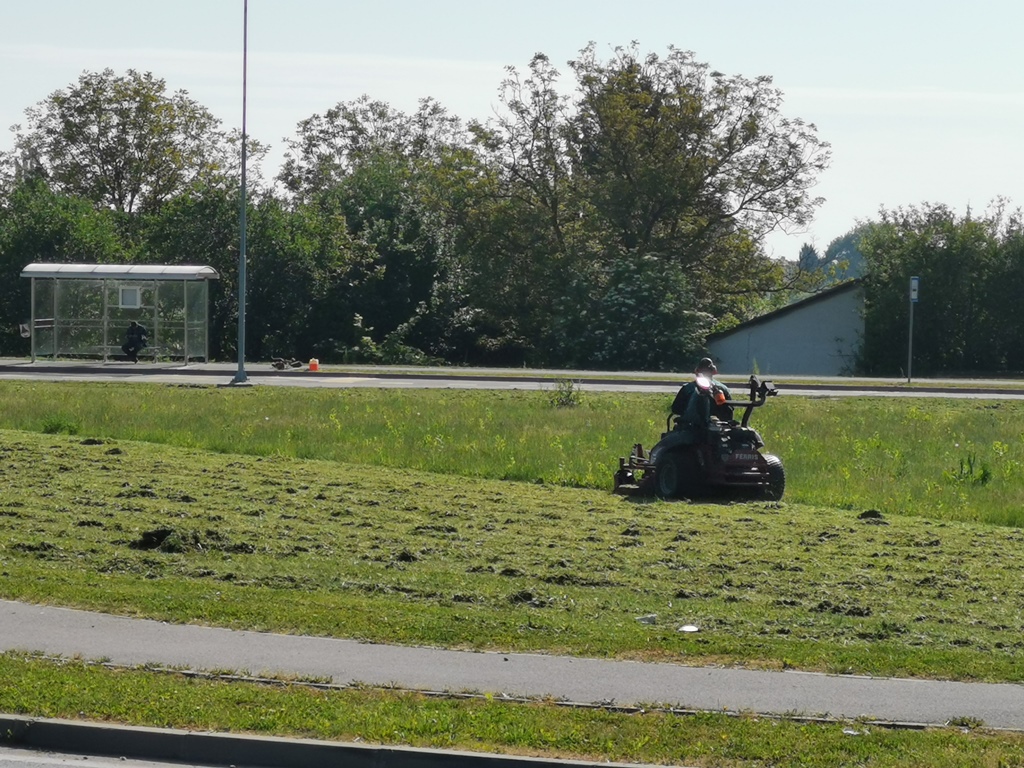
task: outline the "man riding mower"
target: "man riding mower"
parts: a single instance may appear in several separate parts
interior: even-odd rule
[[[732,491],[749,498],[777,501],[783,497],[785,486],[785,472],[781,459],[773,455],[760,453],[764,443],[757,431],[747,425],[752,411],[777,393],[776,386],[753,375],[749,379],[749,400],[733,400],[730,390],[712,377],[717,372],[713,363],[705,357],[698,365],[694,381],[684,386],[677,395],[660,441],[647,454],[641,444],[636,444],[630,457],[619,459],[619,468],[614,477],[614,492],[627,495],[656,495],[660,497],[696,499],[715,492]],[[743,412],[738,423],[732,416],[738,410]]]

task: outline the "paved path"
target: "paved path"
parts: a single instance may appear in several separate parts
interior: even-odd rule
[[[200,669],[211,669],[326,677],[339,684],[354,682],[432,691],[477,692],[528,697],[550,696],[579,703],[662,704],[687,709],[865,718],[906,723],[943,724],[956,717],[978,718],[991,728],[1024,730],[1024,685],[965,683],[695,667],[526,654],[466,652],[369,644],[344,640],[237,631],[126,618],[75,610],[0,601],[0,651],[20,650],[111,661],[120,664],[154,663]]]

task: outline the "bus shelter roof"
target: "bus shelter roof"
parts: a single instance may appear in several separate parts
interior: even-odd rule
[[[212,267],[192,265],[122,265],[100,264],[58,264],[34,263],[26,266],[21,273],[21,277],[40,278],[69,278],[92,279],[133,280],[205,280],[218,279],[219,275]]]

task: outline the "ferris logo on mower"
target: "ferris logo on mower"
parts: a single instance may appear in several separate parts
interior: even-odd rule
[[[755,453],[733,453],[731,457],[733,460],[740,461],[756,461],[759,455]]]

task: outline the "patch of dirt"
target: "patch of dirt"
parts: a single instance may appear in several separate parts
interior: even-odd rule
[[[129,543],[129,548],[146,551],[156,550],[168,553],[178,553],[198,549],[201,542],[198,534],[193,531],[181,531],[171,528],[159,528],[143,532],[139,538]]]

